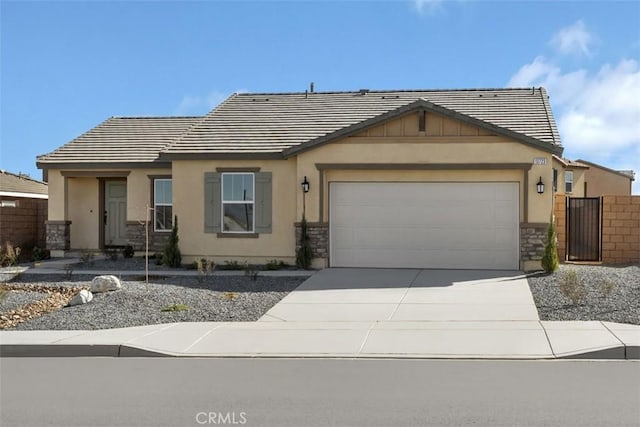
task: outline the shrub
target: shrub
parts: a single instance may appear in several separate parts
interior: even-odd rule
[[[235,260],[226,260],[225,263],[224,269],[227,270],[241,270],[245,267],[237,261]]]
[[[112,261],[117,261],[119,252],[119,249],[116,247],[105,247],[104,252],[105,256]]]
[[[4,288],[0,288],[0,303],[4,302],[4,301],[7,297],[9,293],[9,291],[8,290]]]
[[[588,294],[588,290],[581,282],[575,270],[569,270],[564,273],[560,279],[559,284],[559,288],[562,294],[571,301],[573,305],[579,305],[585,300]]]
[[[265,265],[265,269],[268,270],[278,270],[283,269],[289,267],[287,266],[289,265],[282,261],[278,261],[275,259],[268,261]]]
[[[83,250],[81,253],[80,258],[82,263],[85,264],[89,265],[93,265],[94,257],[94,253],[88,250]]]
[[[0,266],[3,267],[13,266],[17,264],[21,252],[21,248],[13,246],[10,242],[6,242],[4,246],[0,246]]]
[[[123,250],[123,257],[126,258],[133,258],[135,253],[133,246],[128,244],[128,245],[125,246]]]
[[[252,281],[256,281],[259,273],[257,269],[254,265],[249,264],[245,262],[244,269],[245,276],[250,278]]]
[[[177,216],[175,216],[171,234],[167,243],[165,247],[163,256],[162,260],[164,265],[175,268],[179,268],[181,265],[181,255],[178,243],[179,243],[178,230],[178,221]]]
[[[198,272],[198,280],[201,282],[207,279],[213,270],[215,265],[213,261],[209,261],[204,258],[200,258],[202,259],[195,261]]]
[[[546,240],[545,249],[543,257],[541,261],[542,267],[546,273],[552,273],[556,271],[559,266],[559,262],[557,248],[557,236],[554,222],[552,217],[548,226]]]
[[[48,249],[44,249],[37,246],[34,246],[33,250],[32,251],[32,261],[39,261],[47,259],[51,258],[50,257],[50,252]]]
[[[300,236],[299,247],[296,254],[296,262],[297,266],[303,269],[308,269],[311,267],[312,259],[312,251],[311,247],[310,238],[308,234],[308,225],[304,215],[301,224],[301,232]]]
[[[73,272],[75,267],[73,263],[69,263],[64,265],[65,277],[70,280],[72,278]]]
[[[190,307],[188,305],[182,304],[172,304],[174,305],[167,306],[161,309],[162,312],[173,312],[184,311],[188,311]]]
[[[602,296],[602,297],[606,298],[610,296],[613,291],[616,287],[616,283],[611,280],[605,279],[600,284],[600,292]]]
[[[157,265],[162,265],[163,263],[163,254],[161,253],[155,253],[153,256],[153,258],[156,266]]]
[[[238,293],[234,292],[224,292],[221,296],[221,298],[227,300],[231,301],[237,299],[238,297]]]

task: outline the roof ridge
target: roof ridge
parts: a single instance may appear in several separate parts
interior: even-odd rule
[[[202,123],[207,118],[228,103],[240,94],[238,92],[234,92],[227,98],[219,104],[207,114],[201,117],[201,119],[195,123],[194,123],[179,136],[172,141],[166,144],[158,153],[159,157],[169,148],[173,145],[176,144],[182,140],[186,134],[190,132]]]
[[[189,116],[185,115],[181,116],[170,116],[166,115],[168,116],[113,116],[109,118],[112,119],[193,119],[191,118],[196,119],[205,117],[204,115],[200,116]]]
[[[522,91],[524,90],[531,91],[533,87],[506,87],[502,88],[496,87],[491,88],[464,88],[442,89],[366,89],[368,93],[393,93],[432,92],[470,92],[493,91]],[[236,93],[233,95],[244,96],[269,95],[298,95],[329,94],[357,94],[361,93],[361,89],[356,90],[332,91],[318,91],[310,92],[306,91],[278,92],[248,92]]]

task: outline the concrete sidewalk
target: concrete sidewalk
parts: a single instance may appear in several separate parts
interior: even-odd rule
[[[377,322],[232,322],[177,323],[95,331],[0,331],[0,353],[1,357],[108,356],[270,357],[350,358],[444,358],[511,359],[595,358],[616,359],[640,359],[640,326],[595,321],[581,322],[518,321],[510,322]]]
[[[539,321],[526,280],[520,272],[393,270],[359,271],[355,269],[329,270],[319,271],[275,306],[257,322],[223,322],[177,323],[91,331],[0,331],[0,357],[99,356],[282,357],[343,358],[442,358],[509,359],[597,358],[616,359],[640,359],[640,326],[596,321]],[[312,275],[314,271],[261,271],[265,275]],[[65,266],[57,265],[58,269],[37,267],[24,273],[31,274],[59,271]],[[224,271],[217,274],[245,274],[241,271]],[[141,274],[145,272],[125,271],[122,275]],[[183,271],[184,275],[196,275],[197,271]],[[100,274],[84,270],[76,274]],[[151,271],[153,276],[163,271]]]

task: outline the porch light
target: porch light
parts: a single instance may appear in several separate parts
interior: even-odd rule
[[[543,194],[544,192],[544,184],[542,181],[542,180],[540,176],[538,183],[536,185],[538,194]]]
[[[303,193],[305,193],[309,192],[310,187],[310,183],[308,181],[306,176],[305,176],[303,181],[301,184]]]

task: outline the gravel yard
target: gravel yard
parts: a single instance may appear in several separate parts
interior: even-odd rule
[[[175,322],[230,321],[255,321],[303,281],[305,277],[269,277],[259,276],[255,282],[244,276],[210,276],[201,281],[196,277],[182,277],[154,278],[152,283],[123,279],[123,286],[121,290],[105,293],[95,293],[93,301],[87,304],[63,308],[17,325],[14,330],[88,330],[126,327]],[[23,274],[9,283],[13,287],[23,285],[27,287],[88,287],[93,276],[75,275],[71,281],[63,275],[45,275]],[[0,312],[5,313],[21,301],[28,302],[38,297],[38,292],[21,292],[9,291],[10,297],[0,304]],[[162,311],[162,309],[175,304],[185,304],[190,308],[185,311]],[[20,297],[12,294],[25,294]]]
[[[585,265],[569,265],[563,264],[556,273],[549,275],[540,274],[528,278],[530,288],[541,320],[597,320],[640,325],[640,265],[621,267],[589,266]],[[574,305],[570,299],[563,295],[559,286],[571,271],[575,272],[579,283],[583,285],[582,292],[586,294],[581,304]]]

